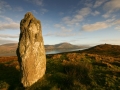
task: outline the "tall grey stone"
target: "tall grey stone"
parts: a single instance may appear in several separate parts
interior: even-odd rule
[[[27,12],[29,13],[26,13],[23,19],[21,20],[20,25],[20,33],[18,46],[17,51],[18,60],[20,65],[21,75],[21,83],[22,83],[24,87],[28,87],[35,83],[37,81],[41,78],[42,78],[45,73],[46,69],[46,58],[45,53],[44,44],[42,36],[41,24],[40,21],[35,18],[31,12]]]

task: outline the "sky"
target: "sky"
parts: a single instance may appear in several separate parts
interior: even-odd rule
[[[42,33],[45,45],[51,45],[66,42],[76,45],[88,45],[109,44],[120,45],[120,0],[0,0],[0,44],[13,43],[14,43],[18,42],[19,38],[20,30],[20,22],[24,17],[25,13],[30,12],[32,12],[35,17],[41,21],[42,27]]]

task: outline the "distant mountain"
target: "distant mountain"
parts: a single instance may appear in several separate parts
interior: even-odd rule
[[[16,55],[16,51],[18,44],[16,43],[8,43],[10,44],[6,44],[0,45],[0,56],[15,56]],[[59,43],[61,44],[49,45],[45,45],[45,49],[46,51],[50,50],[63,49],[80,49],[85,48],[90,46],[83,46],[85,45],[81,46],[73,45],[69,43]]]
[[[81,48],[81,46],[73,45],[69,43],[59,43],[61,44],[49,45],[45,45],[45,49],[47,50],[52,49],[72,49]]]
[[[10,44],[6,44],[0,45],[0,56],[5,56],[3,55],[8,56],[15,56],[16,54],[16,49],[18,45],[17,43],[8,43]]]

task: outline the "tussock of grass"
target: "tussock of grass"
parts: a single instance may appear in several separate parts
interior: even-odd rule
[[[89,74],[92,72],[92,68],[91,64],[85,62],[73,63],[71,62],[69,63],[64,64],[65,73],[71,78],[73,78],[73,80],[80,82],[87,85],[90,84],[90,80],[91,82]]]

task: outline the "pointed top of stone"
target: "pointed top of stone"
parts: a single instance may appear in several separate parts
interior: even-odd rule
[[[35,18],[33,14],[31,12],[27,12],[24,17],[24,19],[31,18]]]
[[[40,21],[36,19],[32,13],[31,12],[27,12],[24,16],[25,17],[21,20],[20,25],[20,27],[21,31],[25,29],[22,28],[28,28],[30,24],[31,22],[31,24],[34,23],[35,25],[39,24],[41,28],[41,26]]]
[[[33,15],[32,12],[28,12],[24,15]]]

